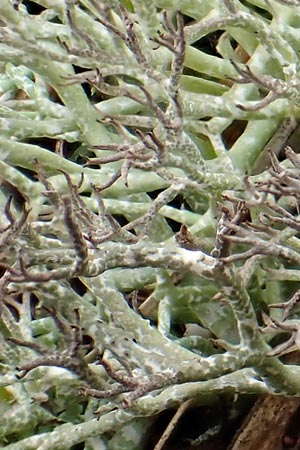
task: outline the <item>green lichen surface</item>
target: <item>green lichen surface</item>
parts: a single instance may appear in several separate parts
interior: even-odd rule
[[[300,7],[298,0],[211,0],[157,1],[38,0],[34,2],[0,0],[0,300],[0,447],[9,450],[68,450],[80,443],[85,450],[137,450],[146,447],[149,434],[158,414],[192,399],[198,404],[211,405],[219,395],[272,393],[300,396],[300,367],[283,363],[279,356],[299,347],[299,317],[297,313],[300,254],[299,229],[300,188],[298,148],[285,148],[292,133],[295,140],[300,113],[299,43]]]

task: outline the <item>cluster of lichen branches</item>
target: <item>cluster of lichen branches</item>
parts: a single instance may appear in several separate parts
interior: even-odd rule
[[[9,449],[68,449],[82,441],[85,449],[140,449],[155,414],[194,398],[198,403],[212,403],[220,393],[267,393],[300,394],[299,367],[285,364],[277,357],[300,346],[297,313],[300,252],[299,239],[300,161],[291,148],[286,149],[286,160],[280,164],[276,155],[296,125],[299,114],[299,78],[298,37],[300,25],[300,9],[298,0],[259,0],[243,2],[237,0],[151,1],[39,1],[34,15],[32,4],[0,0],[1,19],[0,132],[0,205],[3,212],[0,221],[1,364],[0,369],[0,446]],[[244,122],[238,138],[229,143],[228,130],[238,128],[236,120]],[[190,322],[198,324],[198,336],[188,332]],[[212,44],[211,36],[218,41],[211,53],[203,48]],[[269,157],[263,147],[273,137]],[[272,136],[281,123],[280,133]]]

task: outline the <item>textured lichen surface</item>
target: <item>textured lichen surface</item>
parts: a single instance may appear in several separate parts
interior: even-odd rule
[[[272,393],[300,396],[300,367],[283,363],[279,356],[299,347],[298,291],[300,278],[299,208],[300,204],[300,158],[286,143],[296,128],[300,114],[299,75],[300,4],[299,0],[156,0],[100,1],[96,0],[16,2],[0,0],[0,232],[1,357],[0,372],[0,447],[12,450],[66,450],[78,444],[85,450],[147,449],[147,434],[157,414],[193,399],[196,404],[212,404],[219,395]],[[191,324],[198,325],[196,334]]]

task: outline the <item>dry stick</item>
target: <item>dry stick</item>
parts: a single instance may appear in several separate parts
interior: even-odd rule
[[[286,433],[290,422],[300,405],[300,398],[290,398],[279,396],[265,396],[257,401],[245,420],[232,443],[226,450],[281,450],[285,447],[287,439],[294,439]],[[289,445],[288,448],[296,448]],[[295,438],[295,445],[297,442],[297,438]]]
[[[174,430],[178,422],[182,416],[190,407],[194,400],[190,399],[180,405],[175,414],[170,421],[164,432],[155,446],[153,450],[161,450],[164,446],[166,442],[167,441]]]

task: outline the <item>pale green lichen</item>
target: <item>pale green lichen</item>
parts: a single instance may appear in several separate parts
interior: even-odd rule
[[[0,0],[1,19],[0,130],[0,207],[1,305],[0,446],[9,450],[70,449],[80,442],[86,450],[140,449],[147,443],[147,433],[157,414],[194,397],[199,404],[212,404],[218,394],[273,393],[300,395],[300,367],[283,364],[277,357],[298,342],[298,315],[293,308],[298,300],[299,231],[299,157],[288,149],[286,162],[280,164],[274,154],[269,162],[264,145],[268,144],[277,156],[296,127],[299,115],[299,49],[300,7],[298,1],[256,0],[117,1],[99,2],[94,0],[17,2]],[[174,325],[200,324],[201,336],[177,335]],[[283,315],[275,307],[266,322],[266,334],[260,333],[268,306],[285,302]],[[289,331],[291,339],[272,349],[274,334]],[[230,135],[230,130],[238,131],[238,137]]]

